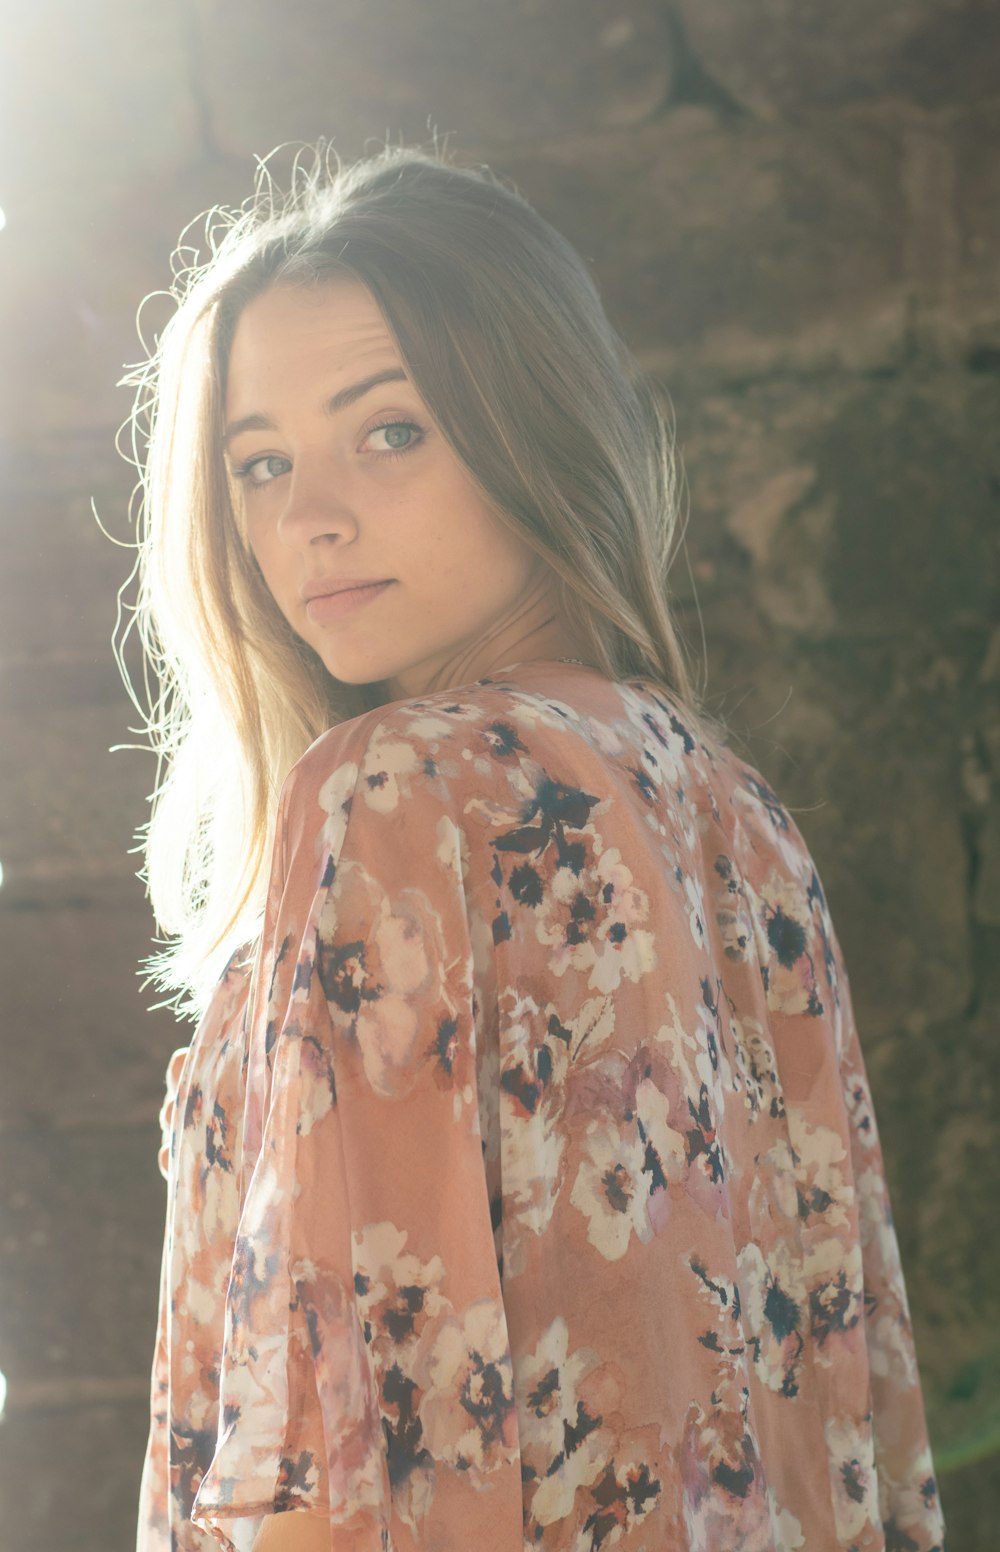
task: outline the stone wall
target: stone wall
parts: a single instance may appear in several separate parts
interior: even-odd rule
[[[820,867],[847,960],[885,1148],[953,1552],[986,1552],[996,1539],[1000,1439],[997,1238],[996,1018],[1000,965],[1000,7],[949,0],[796,0],[548,0],[302,3],[39,0],[6,16],[2,91],[0,456],[4,545],[0,582],[0,838],[5,1080],[0,1091],[0,1364],[10,1384],[0,1454],[3,1547],[100,1552],[129,1548],[143,1447],[164,1203],[156,1123],[167,1056],[190,1036],[140,988],[134,969],[153,928],[129,848],[155,774],[148,754],[122,751],[135,721],[111,658],[116,593],[132,562],[96,525],[127,541],[131,474],[113,448],[130,397],[115,382],[140,353],[132,320],[141,297],[168,283],[168,256],[182,226],[208,205],[249,193],[255,153],[325,133],[347,159],[378,143],[448,134],[459,156],[507,175],[588,257],[614,322],[673,401],[691,516],[674,580],[684,633],[698,652],[704,630],[711,703],[793,810]]]

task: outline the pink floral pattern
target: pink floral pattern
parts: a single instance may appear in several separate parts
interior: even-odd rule
[[[615,683],[584,667],[534,660],[473,685],[386,706],[326,733],[297,764],[282,791],[262,942],[232,961],[187,1052],[172,1059],[163,1116],[168,1199],[149,1440],[140,1496],[138,1552],[250,1552],[266,1515],[293,1510],[326,1517],[335,1552],[939,1552],[945,1544],[898,1248],[846,972],[820,880],[800,832],[762,776],[728,749],[698,738],[669,694],[648,680]]]

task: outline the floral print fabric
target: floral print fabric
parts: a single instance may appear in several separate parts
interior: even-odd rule
[[[328,1520],[331,1552],[836,1552],[932,1552],[944,1543],[902,1272],[846,971],[819,877],[797,826],[760,774],[725,747],[699,739],[668,692],[648,680],[614,683],[592,669],[536,659],[464,688],[393,703],[331,730],[297,763],[282,792],[263,934],[257,957],[233,960],[182,1064],[170,1116],[167,1225],[137,1552],[250,1552],[267,1514],[303,1510]]]

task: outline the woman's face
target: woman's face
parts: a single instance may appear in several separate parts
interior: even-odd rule
[[[344,278],[312,288],[273,287],[246,306],[237,323],[229,364],[225,410],[227,462],[242,491],[247,538],[270,592],[288,622],[338,680],[354,684],[387,681],[393,694],[408,696],[465,683],[518,659],[570,654],[577,645],[555,620],[544,567],[530,549],[493,519],[479,487],[432,421],[404,368],[379,308],[362,283]],[[347,582],[385,584],[360,595],[330,595]]]

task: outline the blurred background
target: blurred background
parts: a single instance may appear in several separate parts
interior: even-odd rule
[[[0,80],[0,534],[0,1020],[0,1365],[8,1385],[0,1436],[0,1547],[6,1552],[131,1552],[146,1426],[165,1194],[156,1163],[165,1063],[192,1033],[141,991],[136,968],[154,929],[130,847],[154,779],[150,755],[125,749],[135,722],[111,654],[117,591],[130,571],[127,543],[133,473],[114,448],[131,396],[115,383],[142,354],[134,323],[140,299],[170,282],[169,255],[183,226],[208,206],[249,195],[258,157],[282,142],[328,136],[347,160],[384,143],[445,137],[458,158],[506,175],[587,257],[611,318],[673,403],[691,521],[673,576],[684,635],[699,650],[704,622],[710,700],[793,812],[818,862],[847,959],[890,1179],[952,1552],[992,1550],[1000,1517],[1000,1284],[997,1019],[1000,951],[1000,5],[946,0],[520,0],[282,0],[1,1]]]

